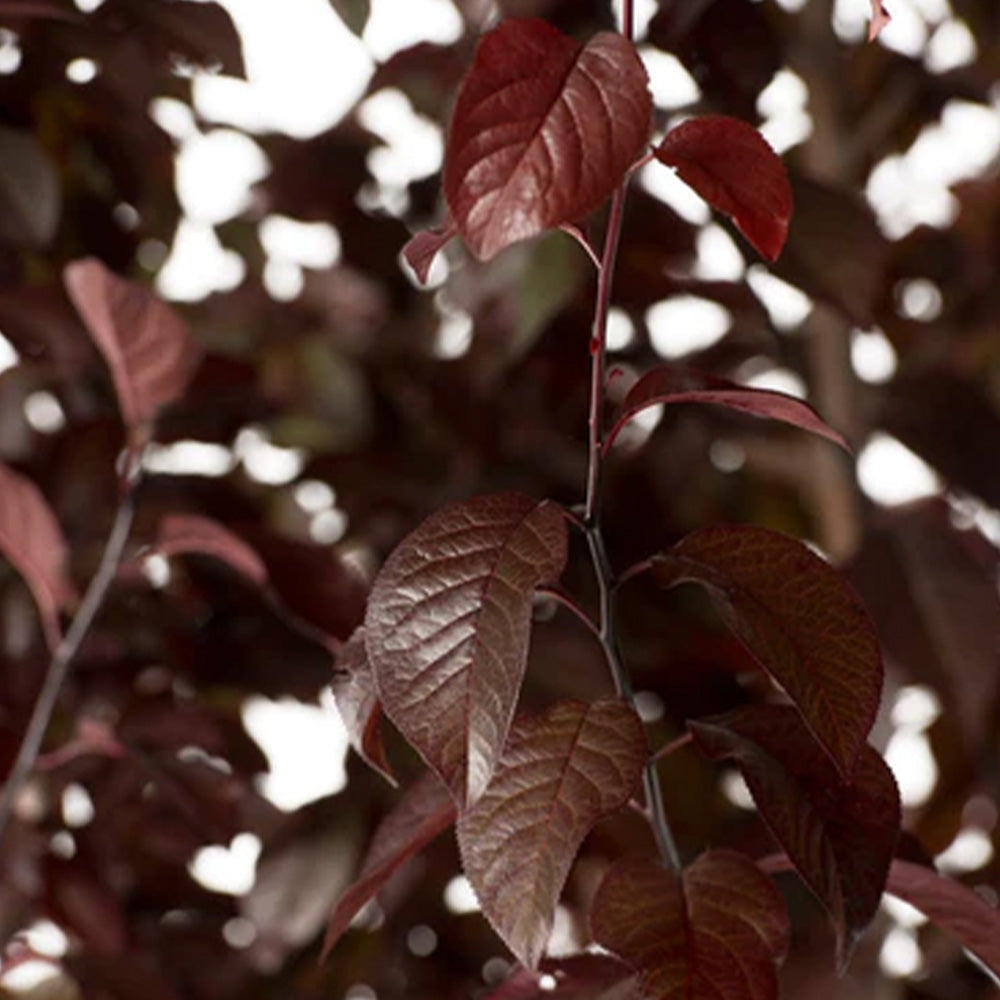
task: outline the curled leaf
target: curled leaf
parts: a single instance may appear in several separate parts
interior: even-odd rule
[[[512,244],[578,218],[598,207],[620,182],[648,139],[652,104],[644,66],[633,44],[616,33],[601,32],[582,45],[539,19],[505,21],[481,39],[458,96],[446,146],[443,189],[457,227],[473,254],[484,261]]]
[[[595,940],[642,973],[645,996],[652,1000],[777,1000],[777,968],[788,948],[789,926],[782,899],[768,878],[747,858],[733,851],[708,851],[678,875],[653,862],[641,860],[621,860],[609,870],[593,901],[591,924]]]
[[[557,580],[566,561],[566,522],[556,505],[511,493],[456,502],[436,512],[405,538],[387,560],[372,587],[366,615],[366,646],[380,699],[387,715],[464,805],[471,805],[487,786],[507,737],[526,663],[533,592],[537,586]]]
[[[772,261],[778,257],[784,244],[792,211],[792,192],[783,163],[757,130],[742,120],[726,116],[713,115],[689,119],[669,131],[655,150],[656,158],[677,171],[678,176],[714,208],[731,217],[737,228],[762,256]]]
[[[560,702],[541,716],[517,722],[492,781],[474,807],[460,816],[457,829],[464,870],[487,918],[524,966],[535,969],[550,935],[556,904],[583,838],[600,819],[626,805],[637,787],[648,752],[641,720],[625,702],[607,699],[590,705],[575,701]]]
[[[417,233],[406,243],[402,251],[403,256],[421,283],[425,284],[437,253],[451,240],[456,233],[455,225],[449,220],[446,224],[440,227],[424,230]]]

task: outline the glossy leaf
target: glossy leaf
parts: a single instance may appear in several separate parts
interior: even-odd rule
[[[604,700],[590,705],[576,701],[559,702],[543,715],[516,723],[492,781],[474,807],[460,816],[457,829],[464,871],[477,895],[484,914],[523,965],[535,969],[550,935],[556,905],[583,838],[600,819],[626,805],[638,786],[648,751],[641,720],[623,700]]]
[[[868,39],[870,42],[875,40],[879,34],[889,23],[891,19],[890,15],[880,0],[870,0],[871,8],[871,18],[869,26]]]
[[[566,560],[566,528],[563,516],[556,505],[509,493],[456,502],[435,513],[401,542],[383,566],[372,589],[366,616],[366,646],[382,706],[390,719],[448,785],[460,803],[471,805],[486,788],[505,742],[525,668],[534,588],[558,578]]]
[[[43,496],[32,481],[0,463],[0,552],[13,564],[29,588],[38,608],[47,644],[53,651],[62,639],[59,612],[74,599],[74,588],[66,573],[68,548],[59,524]]]
[[[798,713],[792,707],[771,705],[745,708],[718,717],[688,723],[699,747],[714,759],[729,758],[736,762],[764,821],[788,855],[802,879],[829,911],[837,933],[840,967],[844,968],[856,941],[875,915],[882,895],[900,827],[900,804],[897,786],[888,766],[870,746],[863,747],[850,784],[843,783],[832,763],[805,728]]]
[[[331,685],[339,712],[352,747],[364,761],[392,784],[396,784],[387,760],[381,736],[380,723],[382,713],[365,647],[364,627],[359,627],[339,650],[336,657],[336,674]]]
[[[0,126],[0,242],[37,249],[46,246],[55,234],[61,211],[61,193],[58,174],[53,161],[34,136],[28,132]]]
[[[177,514],[164,516],[159,523],[155,545],[158,552],[167,557],[185,554],[207,555],[226,563],[229,567],[259,586],[266,585],[268,574],[264,562],[252,547],[219,522],[199,515]]]
[[[454,822],[456,812],[454,804],[446,788],[435,775],[428,773],[407,789],[393,810],[385,818],[374,835],[357,878],[342,894],[334,907],[328,922],[323,949],[323,957],[327,955],[361,909],[401,867]]]
[[[64,273],[64,281],[70,297],[111,371],[123,420],[132,432],[151,420],[160,408],[174,401],[184,392],[199,358],[199,350],[185,324],[175,312],[145,287],[118,277],[94,257],[67,264]]]
[[[768,878],[748,858],[734,852],[718,850],[703,855],[679,875],[651,861],[625,859],[613,865],[598,890],[592,905],[591,924],[595,940],[641,972],[645,994],[651,1000],[777,1000],[777,967],[788,949],[789,927],[782,899]]]
[[[656,158],[674,168],[680,178],[714,208],[731,217],[738,229],[762,256],[772,261],[778,258],[785,241],[792,212],[792,195],[784,165],[759,132],[747,123],[727,116],[703,116],[687,120],[668,132],[655,151]]]
[[[647,407],[660,404],[700,403],[719,406],[758,417],[779,421],[821,436],[849,451],[849,447],[843,437],[826,423],[808,403],[781,392],[744,387],[716,376],[671,365],[662,365],[644,374],[629,391],[624,400],[621,414],[607,435],[604,446],[606,450],[610,448],[618,434],[628,421]]]
[[[449,221],[441,227],[424,230],[417,233],[405,244],[401,253],[421,283],[426,283],[434,260],[437,254],[456,234],[454,224]]]
[[[672,586],[688,580],[704,586],[723,620],[753,656],[786,691],[814,735],[832,759],[842,777],[850,777],[875,718],[881,694],[883,669],[877,635],[862,603],[841,575],[802,543],[774,531],[757,527],[720,525],[699,530],[686,537],[667,554],[654,558],[654,574],[663,585]]]
[[[543,961],[536,972],[520,966],[499,988],[488,994],[487,1000],[641,1000],[638,977],[632,969],[610,956],[589,954],[584,954],[563,958]],[[543,984],[542,979],[546,976],[551,979]]]
[[[583,45],[538,19],[505,21],[479,41],[473,63],[459,92],[446,147],[443,182],[445,197],[461,235],[477,258],[487,260],[505,247],[582,216],[597,208],[621,181],[649,137],[651,108],[646,71],[633,45],[616,33],[600,32]]]
[[[895,859],[890,868],[887,891],[918,909],[937,925],[952,934],[1000,981],[1000,911],[964,885],[917,864]]]

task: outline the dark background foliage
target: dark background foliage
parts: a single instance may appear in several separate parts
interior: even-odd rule
[[[261,484],[238,462],[223,476],[148,474],[128,558],[65,687],[39,769],[23,796],[0,853],[0,934],[15,959],[19,931],[46,916],[70,937],[61,977],[37,989],[37,997],[163,998],[472,996],[503,975],[502,947],[479,915],[451,913],[442,894],[458,867],[451,833],[392,880],[379,905],[322,966],[316,963],[324,920],[395,792],[352,755],[343,792],[284,814],[256,790],[268,761],[241,724],[241,705],[254,694],[314,701],[332,676],[327,637],[344,640],[361,618],[370,576],[405,532],[448,500],[507,489],[578,503],[585,473],[590,271],[563,234],[512,248],[485,265],[450,247],[451,273],[438,296],[417,289],[398,261],[410,232],[439,219],[437,175],[413,183],[400,216],[371,208],[369,156],[381,143],[351,112],[333,129],[309,139],[256,135],[270,165],[247,210],[220,228],[220,240],[247,263],[239,287],[181,308],[206,353],[188,392],[160,421],[157,439],[231,445],[250,426],[307,455],[299,478],[329,483],[348,527],[335,544],[316,544],[290,484]],[[661,0],[647,42],[677,55],[703,91],[692,111],[734,114],[758,124],[757,96],[787,66],[806,82],[813,134],[786,155],[797,198],[787,249],[773,272],[808,293],[815,305],[795,329],[777,328],[748,284],[694,278],[696,228],[637,186],[631,192],[615,296],[637,334],[611,361],[641,369],[656,362],[645,311],[669,296],[693,292],[730,310],[731,331],[688,362],[729,378],[779,366],[801,377],[817,409],[859,449],[879,430],[894,435],[939,472],[943,495],[901,508],[879,508],[858,489],[853,462],[827,444],[783,427],[678,406],[639,447],[617,450],[609,462],[604,525],[618,567],[708,522],[751,522],[808,538],[846,566],[879,625],[888,660],[887,707],[907,684],[932,688],[944,709],[928,731],[940,775],[928,801],[906,813],[909,857],[938,855],[968,826],[998,838],[998,550],[978,529],[1000,505],[1000,183],[995,168],[954,188],[955,220],[892,239],[881,232],[862,194],[872,167],[907,148],[955,99],[995,109],[1000,68],[1000,17],[994,0],[951,0],[976,40],[976,59],[944,74],[879,45],[845,44],[831,29],[829,0],[790,13],[768,0]],[[0,80],[0,328],[21,359],[0,376],[0,458],[35,480],[56,512],[71,547],[73,576],[81,590],[92,575],[116,505],[114,463],[123,438],[110,379],[61,287],[62,266],[86,254],[135,279],[152,281],[181,218],[174,187],[175,141],[149,117],[150,100],[167,95],[190,106],[193,67],[242,74],[241,44],[229,17],[215,3],[109,0],[86,16],[67,1],[0,2],[0,27],[15,35],[22,62]],[[632,582],[622,609],[621,635],[637,687],[663,708],[648,725],[654,746],[678,734],[685,719],[743,705],[757,682],[752,665],[696,594]],[[835,979],[829,930],[817,904],[787,879],[796,940],[782,979],[787,997],[986,998],[994,989],[940,931],[920,929],[921,973],[874,986],[888,916],[876,920],[845,979]],[[759,856],[773,847],[760,821],[721,794],[721,768],[686,750],[662,767],[668,807],[683,852],[730,845]],[[25,586],[6,562],[0,568],[0,769],[12,762],[49,657]],[[570,615],[540,606],[523,703],[541,707],[562,694],[591,699],[610,692],[597,645]],[[455,0],[467,30],[452,46],[418,45],[381,64],[367,89],[400,88],[420,113],[442,124],[480,29],[485,4]],[[139,568],[163,515],[190,512],[215,517],[258,551],[272,581],[269,595],[209,556],[175,557],[167,583],[155,587]],[[292,302],[267,294],[258,222],[270,213],[334,225],[343,249],[334,268],[310,271]],[[255,886],[242,899],[206,890],[188,872],[194,852],[250,831],[263,842]],[[564,915],[573,933],[607,856],[648,849],[642,821],[626,814],[592,833],[570,878]],[[503,16],[539,15],[579,38],[612,24],[604,0],[500,0]],[[849,362],[854,331],[879,328],[894,346],[899,367],[883,385],[860,380]],[[470,348],[452,359],[436,348],[445,302],[472,317]],[[83,786],[94,806],[91,821],[68,829],[61,802],[68,786]],[[117,740],[120,755],[62,752],[95,727]],[[66,64],[81,55],[96,61],[98,75],[84,86],[67,81]],[[389,732],[389,756],[402,777],[419,771],[413,755]],[[963,878],[996,899],[996,858]],[[38,392],[55,397],[65,420],[39,430]],[[915,315],[904,293],[921,279],[939,306]],[[586,562],[574,552],[566,580],[588,593]],[[431,927],[437,946],[425,952],[413,928]],[[333,4],[355,18],[366,4]]]

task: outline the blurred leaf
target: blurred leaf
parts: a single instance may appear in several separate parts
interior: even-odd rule
[[[211,556],[225,563],[232,569],[262,588],[267,582],[267,568],[253,548],[223,525],[209,518],[187,514],[171,514],[160,519],[155,545],[156,550],[165,557],[184,554],[194,554]]]
[[[640,1000],[641,994],[638,978],[629,967],[609,956],[587,954],[542,961],[536,972],[520,967],[499,988],[488,994],[486,1000]],[[541,976],[549,976],[555,980],[555,986],[550,989],[540,984]]]
[[[55,165],[35,137],[26,132],[0,126],[0,242],[7,242],[16,246],[39,248],[46,246],[54,237],[59,221],[62,204],[60,182]]]
[[[454,225],[449,222],[442,226],[417,232],[403,247],[402,254],[421,283],[426,283],[433,262],[437,254],[453,237],[456,231]]]

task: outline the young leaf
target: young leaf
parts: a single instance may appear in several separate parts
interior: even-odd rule
[[[778,993],[776,969],[788,949],[789,926],[782,899],[768,878],[749,859],[732,851],[709,851],[678,875],[649,860],[621,860],[609,870],[593,901],[591,924],[595,940],[641,972],[648,1000],[776,1000]]]
[[[655,150],[656,157],[665,164],[674,168],[680,178],[714,208],[731,217],[738,229],[762,256],[772,261],[776,260],[784,244],[792,211],[792,193],[784,166],[781,160],[755,128],[736,118],[712,115],[690,119],[669,131]]]
[[[832,763],[802,724],[800,715],[790,706],[767,705],[745,708],[718,717],[688,723],[700,748],[714,759],[734,758],[764,820],[793,863],[800,876],[828,910],[836,928],[840,969],[845,968],[854,944],[875,915],[881,898],[900,827],[900,800],[894,777],[882,758],[868,745],[862,749],[850,784],[844,784]]]
[[[397,785],[386,758],[380,730],[382,711],[377,695],[365,646],[364,627],[360,626],[337,653],[336,662],[337,673],[331,685],[339,712],[352,747],[367,764],[382,775],[392,784]]]
[[[64,282],[69,295],[111,371],[123,420],[130,431],[135,432],[152,419],[160,408],[174,401],[184,392],[199,358],[199,350],[186,326],[177,314],[145,287],[123,279],[112,273],[96,258],[88,258],[70,263],[63,271]]]
[[[428,773],[407,789],[395,807],[385,818],[375,833],[357,878],[342,894],[330,913],[321,957],[326,957],[362,907],[371,899],[396,871],[454,822],[456,810],[448,791],[434,774]]]
[[[68,549],[59,524],[38,488],[27,478],[0,463],[0,551],[16,568],[29,588],[38,608],[46,641],[52,652],[62,639],[59,611],[74,599],[74,589],[66,573]]]
[[[445,225],[416,233],[404,246],[401,252],[421,283],[426,283],[433,262],[440,249],[453,238],[456,233],[454,224],[449,220]]]
[[[809,404],[781,392],[743,387],[722,378],[672,365],[661,365],[643,375],[628,392],[623,403],[623,411],[606,437],[604,448],[609,449],[625,424],[645,408],[659,404],[700,403],[715,405],[760,417],[779,421],[822,436],[849,451],[849,447],[841,435],[826,424]]]
[[[934,923],[953,934],[1000,982],[1000,911],[965,886],[914,863],[894,859],[889,872],[887,891],[920,910]]]
[[[646,71],[632,43],[615,33],[601,32],[582,45],[538,19],[505,21],[479,41],[472,65],[460,89],[448,136],[443,173],[444,194],[461,235],[475,256],[485,261],[509,245],[585,215],[600,205],[619,183],[650,135],[651,105]]]
[[[457,502],[439,510],[402,541],[383,566],[371,591],[366,617],[366,646],[382,705],[387,715],[464,805],[471,805],[487,786],[506,739],[526,662],[534,588],[557,579],[566,561],[566,522],[556,505],[509,493]]]
[[[268,573],[263,561],[253,548],[223,525],[209,518],[197,515],[178,514],[164,516],[159,523],[155,546],[157,551],[164,556],[187,554],[209,555],[225,563],[232,569],[262,587],[267,584]]]
[[[881,694],[883,669],[877,634],[860,600],[838,572],[800,542],[776,532],[758,527],[719,525],[693,532],[666,554],[653,559],[653,570],[660,583],[669,587],[689,580],[705,587],[723,620],[760,664],[782,686],[844,778],[850,778],[875,718]]]
[[[474,807],[459,817],[457,832],[464,870],[489,921],[523,965],[535,969],[551,933],[555,907],[583,838],[601,818],[625,806],[637,787],[648,752],[642,722],[623,700],[603,700],[590,705],[576,701],[559,702],[543,715],[516,723],[492,781]]]
[[[496,990],[489,994],[486,1000],[642,1000],[638,977],[630,967],[609,956],[604,955],[584,954],[560,959],[548,960],[541,963],[537,972],[520,967]],[[541,983],[544,975],[556,983],[550,988],[551,983]]]
[[[868,38],[869,42],[874,41],[882,30],[888,25],[891,19],[890,15],[880,0],[870,0],[871,6],[871,20],[869,25]]]

